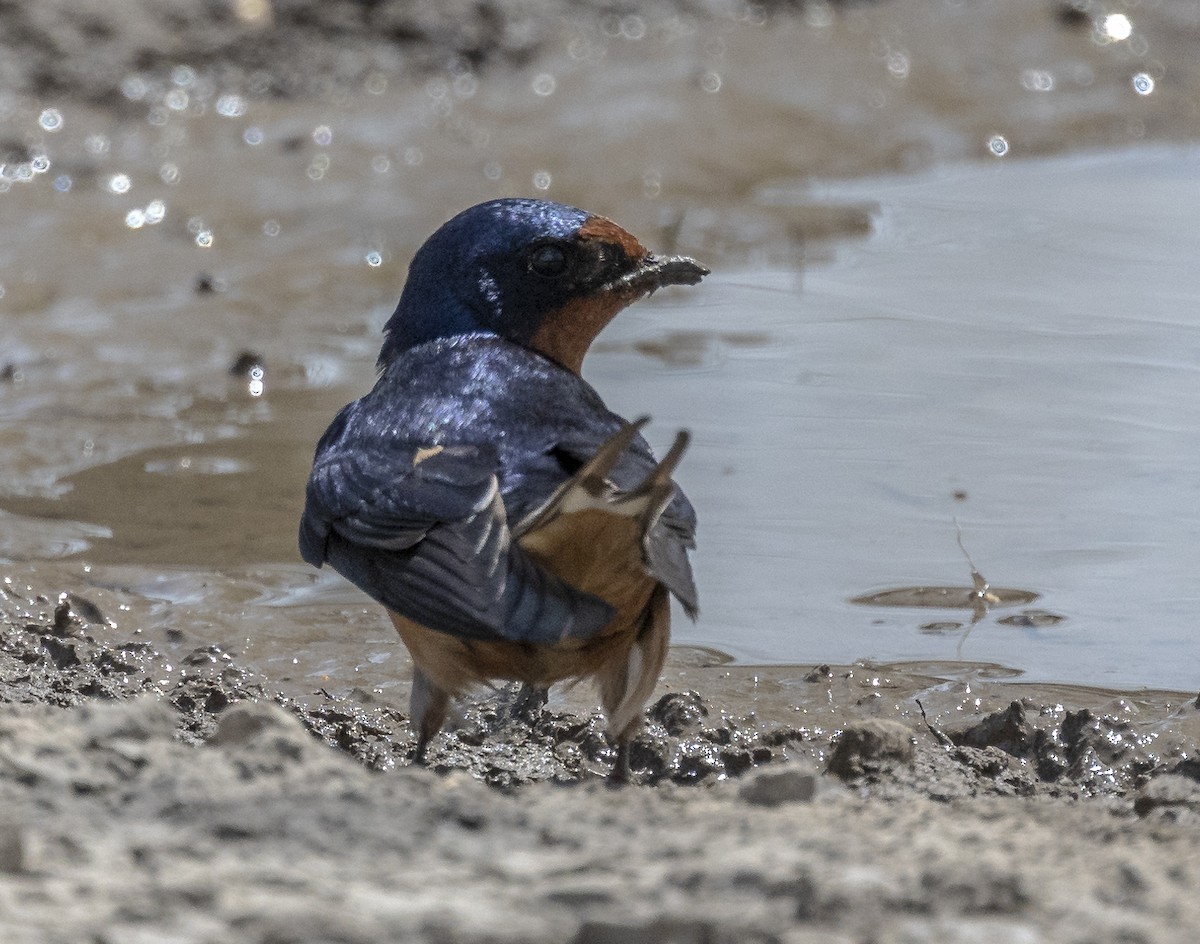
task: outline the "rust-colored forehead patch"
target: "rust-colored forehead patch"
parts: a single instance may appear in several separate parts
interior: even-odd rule
[[[592,215],[585,222],[578,231],[580,238],[585,240],[596,239],[613,243],[619,244],[631,259],[639,260],[648,254],[648,250],[631,234],[610,220],[602,216]]]

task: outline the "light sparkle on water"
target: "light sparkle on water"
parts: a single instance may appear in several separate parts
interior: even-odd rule
[[[219,97],[216,102],[215,109],[220,116],[233,118],[239,117],[245,114],[246,110],[246,104],[245,100],[242,96],[235,94],[226,94]]]
[[[1132,34],[1133,29],[1131,21],[1124,13],[1113,13],[1105,16],[1101,22],[1100,29],[1103,36],[1109,41],[1116,42],[1127,40]]]
[[[42,129],[48,132],[57,132],[63,127],[64,121],[62,114],[57,108],[47,108],[41,112],[39,119],[39,124]]]
[[[161,200],[152,200],[145,208],[132,208],[125,215],[125,225],[131,229],[140,229],[145,226],[152,226],[158,224],[166,217],[166,204]]]
[[[1053,90],[1055,86],[1055,79],[1054,74],[1047,70],[1030,68],[1023,71],[1021,75],[1021,84],[1023,88],[1029,91],[1048,92]]]

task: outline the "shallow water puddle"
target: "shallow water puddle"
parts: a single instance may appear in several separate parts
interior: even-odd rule
[[[878,199],[882,209],[875,237],[843,248],[833,264],[806,272],[800,293],[792,273],[753,274],[716,282],[704,304],[738,312],[739,329],[772,329],[777,342],[761,352],[729,351],[703,382],[688,385],[700,457],[684,470],[684,482],[705,515],[699,571],[707,609],[696,636],[748,659],[831,657],[929,658],[948,642],[917,631],[930,620],[923,606],[869,610],[850,602],[887,588],[968,584],[971,570],[957,546],[956,519],[979,567],[994,583],[1038,594],[1039,612],[989,615],[967,639],[961,657],[1019,668],[1029,679],[1192,688],[1200,672],[1200,648],[1193,629],[1199,598],[1192,572],[1200,527],[1197,390],[1200,339],[1192,268],[1200,243],[1191,210],[1200,198],[1200,157],[1194,150],[1146,149],[1122,154],[952,168],[917,178],[873,181],[801,191],[806,199]]]

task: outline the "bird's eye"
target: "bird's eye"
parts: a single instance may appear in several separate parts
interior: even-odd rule
[[[561,246],[553,244],[544,244],[533,249],[529,256],[529,266],[531,270],[539,275],[551,278],[560,276],[566,272],[568,267],[568,259],[566,251]]]

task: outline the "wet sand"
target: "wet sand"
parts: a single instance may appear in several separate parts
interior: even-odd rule
[[[1200,699],[1194,694],[1013,684],[1003,669],[948,663],[754,667],[697,647],[675,649],[634,751],[635,784],[615,790],[603,782],[612,760],[588,691],[563,692],[542,712],[516,713],[503,692],[471,705],[431,752],[432,769],[411,769],[403,667],[384,665],[395,687],[351,686],[343,673],[324,691],[309,671],[288,676],[283,645],[274,660],[220,648],[209,636],[217,592],[188,573],[169,604],[150,605],[143,583],[168,572],[153,515],[127,525],[104,554],[141,568],[94,573],[71,555],[106,536],[44,508],[6,529],[0,603],[0,934],[5,942],[491,942],[1166,942],[1192,940],[1200,923]],[[484,70],[561,57],[563,35],[605,37],[646,29],[666,44],[664,23],[739,24],[725,50],[788,45],[803,25],[806,55],[827,72],[815,95],[852,83],[865,60],[880,73],[845,110],[812,106],[802,135],[725,133],[741,102],[771,105],[770,72],[722,73],[720,44],[700,43],[677,71],[700,88],[721,82],[727,97],[656,139],[651,118],[608,123],[635,168],[690,136],[711,140],[711,164],[691,155],[687,179],[612,181],[571,156],[584,146],[572,135],[559,148],[567,197],[601,199],[616,217],[672,230],[643,199],[657,185],[681,201],[722,183],[678,236],[722,258],[760,252],[774,259],[820,255],[822,238],[863,232],[871,213],[862,207],[782,213],[761,197],[775,159],[781,175],[878,173],[985,154],[997,134],[1019,153],[1196,137],[1194,16],[1181,6],[1131,11],[1153,52],[1094,42],[1098,10],[1024,2],[990,12],[901,2],[866,8],[683,4],[563,20],[563,6],[526,4],[500,30],[491,7],[466,3],[411,14],[399,4],[275,4],[276,33],[223,15],[145,1],[80,14],[70,3],[5,8],[4,85],[27,96],[15,111],[37,115],[49,97],[85,101],[101,115],[137,109],[122,82],[176,66],[180,53],[268,96],[337,97],[337,84],[436,74],[448,56]],[[95,448],[137,458],[121,475],[176,456],[144,453],[191,434],[182,422],[254,428],[226,370],[239,353],[204,347],[212,330],[261,315],[262,299],[196,288],[194,264],[144,246],[141,264],[93,294],[98,308],[170,281],[226,303],[212,322],[178,325],[178,350],[222,367],[179,408],[173,388],[140,379],[90,413],[78,375],[111,371],[110,361],[64,358],[76,330],[103,340],[106,327],[75,311],[64,328],[37,323],[65,285],[95,277],[78,269],[53,284],[5,275],[7,309],[28,328],[0,358],[9,385],[43,364],[78,397],[21,417],[6,430],[26,492],[55,494],[68,472],[95,466],[62,430],[113,425]],[[301,310],[293,348],[329,351],[338,342],[369,364],[372,341],[349,327],[335,343],[316,331],[329,306],[368,308],[394,292],[360,276],[358,293],[326,297],[305,275],[316,256],[297,256],[271,304]],[[486,185],[448,172],[404,213],[414,234]],[[39,233],[54,232],[38,202],[14,189],[0,208],[24,211],[29,246],[10,241],[8,264],[38,273]],[[262,183],[204,178],[185,197],[195,208],[235,203]],[[1052,58],[1077,107],[1058,111],[1027,93]],[[1114,104],[1095,89],[1145,73],[1163,93]],[[191,511],[172,521],[236,560],[253,559],[260,544],[230,551]],[[1012,85],[994,88],[978,77],[996,57],[1011,61]],[[120,502],[111,468],[92,494],[96,508]],[[96,216],[77,238],[92,249],[109,238]],[[509,161],[518,188],[536,167],[537,156]],[[454,131],[467,137],[490,105],[482,100]],[[78,181],[99,173],[80,152],[71,168]],[[210,129],[191,142],[200,157],[222,137]],[[200,505],[225,509],[220,482]],[[19,163],[30,144],[3,142]],[[227,257],[225,274],[256,271]],[[303,373],[299,354],[281,372]],[[281,108],[278,125],[303,121]]]

